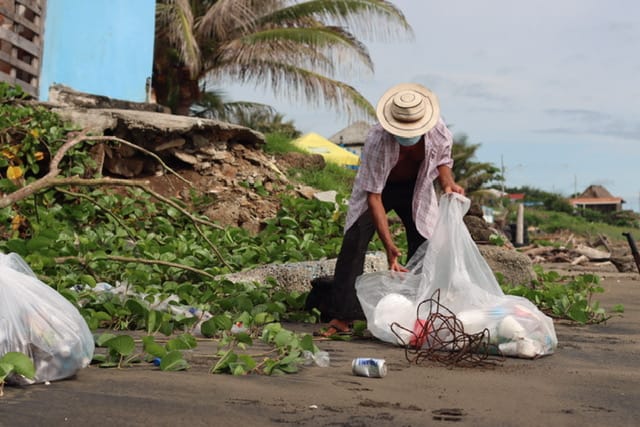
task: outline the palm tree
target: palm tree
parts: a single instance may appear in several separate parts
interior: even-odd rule
[[[475,156],[480,144],[470,144],[468,141],[468,136],[464,134],[459,134],[454,137],[452,149],[452,156],[454,161],[453,172],[457,182],[464,187],[467,194],[472,197],[482,198],[482,189],[492,182],[501,181],[500,169],[495,166],[491,163],[474,161]]]
[[[411,29],[401,11],[387,0],[157,0],[153,86],[158,102],[170,107],[175,114],[189,114],[191,106],[200,100],[203,93],[202,85],[221,87],[224,81],[268,86],[275,95],[287,94],[290,99],[298,99],[317,104],[324,104],[357,116],[374,115],[374,108],[356,89],[335,78],[343,71],[359,72],[358,65],[369,72],[374,68],[366,46],[356,37],[355,32],[388,38],[398,35],[411,35]]]

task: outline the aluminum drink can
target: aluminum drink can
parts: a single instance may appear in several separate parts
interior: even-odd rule
[[[359,376],[381,378],[387,375],[387,368],[386,363],[384,359],[366,358],[355,358],[352,363],[352,370],[353,374]]]

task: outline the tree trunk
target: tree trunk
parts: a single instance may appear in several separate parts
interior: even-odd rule
[[[190,107],[200,99],[200,90],[198,78],[192,78],[191,74],[188,68],[181,63],[177,63],[169,57],[169,54],[156,50],[152,82],[152,86],[155,93],[157,103],[170,108],[173,114],[190,116]]]

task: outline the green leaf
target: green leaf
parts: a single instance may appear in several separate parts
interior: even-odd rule
[[[111,350],[122,356],[127,356],[133,353],[135,348],[135,344],[134,340],[131,336],[127,335],[120,335],[105,342],[104,345]]]
[[[274,339],[274,344],[278,347],[285,347],[291,342],[292,338],[292,334],[290,331],[284,330],[280,330],[276,335]]]
[[[133,314],[141,316],[146,316],[147,312],[148,314],[148,309],[142,303],[135,299],[128,299],[125,303],[125,307]]]
[[[13,365],[9,363],[3,363],[0,358],[0,386],[1,386],[5,379],[12,373],[13,369]]]
[[[31,359],[26,355],[22,353],[16,352],[10,352],[5,354],[2,358],[4,362],[12,364],[14,372],[27,378],[32,379],[35,375],[35,368],[33,363]]]
[[[55,244],[51,239],[41,236],[37,236],[26,242],[26,249],[31,252],[38,252],[44,249],[50,248]]]
[[[234,376],[239,376],[244,375],[247,373],[244,365],[240,364],[237,364],[230,367]]]
[[[204,337],[209,338],[215,336],[218,332],[223,330],[219,328],[215,318],[211,318],[201,324],[200,329],[201,332]]]
[[[273,322],[275,319],[273,315],[267,312],[262,312],[254,315],[254,323],[257,325],[262,325],[268,323]]]
[[[113,361],[105,361],[98,366],[101,368],[114,368],[119,367],[119,364],[117,362]]]
[[[211,373],[220,373],[224,372],[229,369],[229,365],[237,360],[237,355],[229,348],[223,355],[220,359],[214,366],[211,370]]]
[[[26,241],[21,239],[13,239],[6,242],[6,246],[9,251],[10,252],[14,252],[23,255],[27,253],[28,253],[27,248]]]
[[[179,350],[185,350],[192,349],[197,347],[197,343],[196,338],[188,334],[184,334],[168,341],[166,347],[168,351]]]
[[[299,224],[298,223],[294,218],[286,216],[284,216],[279,218],[280,226],[286,229],[289,228],[299,228]]]
[[[154,332],[156,328],[156,324],[158,323],[158,317],[161,317],[161,314],[154,310],[152,310],[148,312],[146,322],[147,320],[147,333],[152,333]]]
[[[233,375],[244,375],[249,372],[255,369],[257,365],[257,363],[254,358],[250,356],[245,354],[240,354],[242,355],[237,355],[235,362],[231,363],[229,366]]]
[[[101,363],[102,363],[106,362],[107,358],[105,354],[95,354],[95,352],[92,358],[92,362]]]
[[[164,358],[168,351],[161,345],[155,342],[154,336],[146,336],[142,338],[143,344],[143,350],[147,353],[155,357]]]
[[[616,313],[624,313],[624,306],[621,304],[617,304],[613,306],[612,311]]]
[[[589,316],[587,312],[587,301],[579,301],[572,306],[568,311],[567,315],[573,320],[584,324],[589,320]]]
[[[26,378],[33,379],[35,375],[35,368],[33,363],[31,359],[26,355],[22,353],[18,352],[7,352],[0,360],[1,364],[8,364],[12,366],[11,370],[17,374],[25,377]]]
[[[106,345],[106,343],[112,339],[116,337],[116,335],[111,333],[104,333],[95,338],[95,342],[96,346],[101,347],[107,346]]]
[[[253,345],[252,337],[248,334],[243,332],[242,333],[238,333],[234,335],[234,336],[238,343],[246,344],[249,345]]]
[[[300,340],[299,345],[302,350],[311,351],[309,352],[315,353],[317,350],[317,346],[314,344],[312,335],[308,334],[304,334]]]
[[[184,359],[182,353],[179,351],[176,350],[168,352],[161,360],[160,365],[160,370],[165,371],[175,371],[184,370],[188,369],[189,365]]]
[[[88,285],[92,287],[95,287],[96,283],[96,281],[94,277],[90,275],[86,274],[84,274],[79,277],[79,283],[87,284]]]

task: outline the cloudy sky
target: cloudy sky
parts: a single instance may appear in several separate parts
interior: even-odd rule
[[[469,142],[480,145],[476,160],[504,167],[507,186],[529,186],[567,196],[592,184],[604,185],[613,195],[626,199],[625,208],[640,211],[640,23],[640,3],[636,0],[549,0],[523,1],[499,0],[396,0],[396,4],[407,17],[415,32],[414,39],[397,42],[366,42],[376,68],[373,74],[356,73],[340,78],[359,90],[373,105],[388,87],[401,82],[416,82],[427,86],[438,95],[443,116],[453,132],[467,134]],[[303,132],[316,132],[329,137],[350,124],[349,118],[341,114],[284,99],[279,101],[266,95],[259,101],[271,103]],[[232,98],[246,98],[246,92],[228,93]]]

